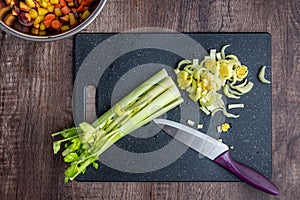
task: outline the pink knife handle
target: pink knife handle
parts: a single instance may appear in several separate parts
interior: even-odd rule
[[[223,154],[215,159],[214,162],[220,165],[228,170],[242,180],[256,188],[260,190],[273,195],[277,195],[279,194],[279,190],[278,189],[275,185],[260,174],[252,169],[242,164],[235,161],[230,155],[228,151]]]

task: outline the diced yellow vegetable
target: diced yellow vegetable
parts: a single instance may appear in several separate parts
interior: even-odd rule
[[[76,19],[73,13],[69,13],[70,24],[71,26],[75,24],[76,23]]]
[[[53,4],[59,4],[59,0],[50,0],[50,3]]]
[[[31,8],[35,8],[36,6],[34,1],[32,0],[25,0],[26,5]]]
[[[75,3],[73,2],[68,2],[68,6],[70,7],[74,7],[75,5]]]
[[[45,36],[46,35],[46,31],[41,31],[40,29],[39,34],[41,36]]]
[[[48,10],[44,8],[38,8],[38,12],[39,16],[45,16],[48,12]]]
[[[60,8],[54,8],[54,14],[58,17],[62,16],[62,12]]]
[[[31,33],[34,35],[38,35],[39,33],[39,29],[35,28],[32,28]]]
[[[42,22],[44,18],[44,16],[39,16],[35,18],[34,23],[34,24],[38,24]]]
[[[54,6],[52,5],[48,5],[47,8],[48,11],[52,13],[54,10]]]
[[[29,11],[31,8],[25,3],[21,1],[19,4],[20,8],[20,10],[24,11],[29,12]]]
[[[45,30],[46,28],[45,24],[42,22],[41,24],[40,22],[40,27],[39,27],[41,31]]]
[[[34,18],[38,17],[38,12],[34,9],[30,9],[29,14],[31,18],[36,19]]]
[[[60,17],[60,21],[62,21],[63,23],[67,23],[71,20],[70,19],[69,15],[65,15],[65,16]]]
[[[33,24],[33,26],[37,29],[39,29],[40,25],[38,22],[37,24]]]
[[[47,8],[48,4],[49,3],[45,0],[39,0],[38,4],[42,7],[45,8]]]
[[[64,25],[61,27],[61,31],[64,32],[68,30],[70,30],[70,26],[68,25]]]
[[[89,10],[85,10],[81,17],[83,20],[87,19],[89,17],[90,13],[90,11]]]
[[[222,133],[223,132],[227,132],[229,130],[230,126],[231,125],[227,123],[223,123],[221,126]]]

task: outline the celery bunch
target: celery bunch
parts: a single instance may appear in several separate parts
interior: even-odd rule
[[[53,142],[54,155],[58,153],[61,147],[61,144],[64,143],[64,150],[61,152],[65,162],[70,163],[70,165],[65,172],[65,182],[72,180],[78,175],[85,172],[86,168],[91,164],[97,169],[98,165],[96,161],[102,153],[118,140],[157,117],[177,106],[183,102],[180,93],[172,79],[168,76],[167,72],[163,69],[134,90],[100,117],[93,123],[82,122],[78,127],[71,128],[52,134],[52,137],[60,135],[63,139]]]

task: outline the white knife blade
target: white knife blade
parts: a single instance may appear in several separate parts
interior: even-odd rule
[[[164,119],[154,119],[153,121],[161,128],[167,133],[179,141],[186,145],[205,156],[212,160],[213,160],[223,153],[229,150],[228,146],[211,137],[192,128],[186,126],[182,124],[172,121]]]

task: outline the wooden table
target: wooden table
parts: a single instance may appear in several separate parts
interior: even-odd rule
[[[1,32],[0,37],[0,144],[0,199],[142,199],[294,199],[300,199],[300,165],[299,157],[300,137],[299,133],[300,127],[300,91],[300,0],[258,0],[254,1],[246,0],[114,0],[109,0],[101,13],[97,18],[84,32],[118,32],[141,27],[162,27],[184,32],[269,32],[272,36],[273,96],[272,100],[273,110],[273,176],[272,181],[281,189],[281,195],[277,198],[258,191],[241,182],[232,183],[208,182],[178,183],[125,182],[87,183],[72,182],[67,184],[63,183],[65,165],[59,156],[54,156],[52,152],[52,140],[49,134],[73,125],[72,111],[72,98],[73,76],[72,72],[73,50],[73,38],[53,42],[43,43],[29,42]]]

